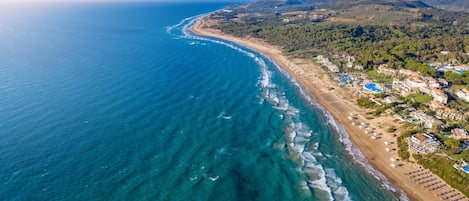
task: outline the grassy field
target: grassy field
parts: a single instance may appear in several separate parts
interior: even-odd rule
[[[366,71],[366,73],[369,77],[371,79],[375,82],[382,83],[391,84],[393,79],[392,77],[386,76],[382,74],[380,74],[375,70],[368,70],[370,71]]]
[[[375,4],[373,5],[364,5],[354,6],[350,8],[339,11],[337,16],[335,19],[340,22],[349,22],[369,24],[401,24],[406,22],[406,19],[412,18],[414,14],[412,11],[408,10],[397,11],[393,10],[391,6],[379,5]]]
[[[413,100],[419,103],[427,103],[431,102],[433,98],[432,97],[428,95],[418,94],[411,94],[407,97],[414,99]]]

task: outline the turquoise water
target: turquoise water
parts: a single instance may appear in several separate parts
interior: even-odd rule
[[[381,93],[383,91],[374,83],[370,83],[365,85],[365,89],[366,89],[373,92],[377,93]]]
[[[0,200],[333,200],[398,200],[388,183],[365,164],[363,158],[350,143],[343,130],[306,96],[300,86],[262,55],[234,44],[213,39],[193,36],[187,29],[194,16],[222,8],[222,4],[90,4],[45,6],[35,9],[3,10],[0,15],[0,135]]]

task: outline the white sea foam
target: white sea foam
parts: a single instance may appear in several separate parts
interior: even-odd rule
[[[212,181],[217,181],[219,178],[219,176],[213,176],[211,177],[207,177]]]
[[[342,184],[342,179],[337,176],[333,168],[327,168],[326,171],[326,175],[329,186],[331,186],[333,190],[333,194],[336,200],[349,201],[351,201],[352,200],[347,189]]]
[[[296,136],[294,140],[295,143],[298,144],[304,144],[310,141],[308,140],[310,139],[307,139],[301,136],[297,135]]]
[[[328,194],[329,198],[329,200],[334,200],[331,187],[328,186],[325,171],[324,173],[324,168],[319,164],[312,162],[306,162],[305,165],[304,170],[308,175],[310,178],[309,182],[309,186],[313,188],[314,189],[318,189]],[[314,178],[317,177],[316,179]]]
[[[233,117],[229,115],[228,114],[227,116],[225,111],[224,111],[220,112],[220,113],[217,117],[218,119],[222,118],[221,119],[229,120]]]
[[[316,162],[316,159],[312,153],[313,152],[304,152],[300,155],[304,161],[309,162]]]
[[[301,153],[305,150],[305,146],[304,144],[294,143],[294,149],[297,153]]]
[[[203,177],[208,179],[212,181],[217,181],[219,178],[219,176],[217,175],[208,174],[204,174]]]
[[[272,108],[279,110],[284,111],[288,110],[288,108],[284,106],[276,106]]]
[[[315,142],[312,147],[314,148],[312,149],[318,150],[319,148],[319,143],[317,142]]]
[[[356,161],[363,166],[378,179],[382,181],[387,188],[400,194],[400,200],[409,200],[403,191],[390,183],[383,174],[375,170],[369,163],[357,147],[353,145],[342,125],[338,124],[331,114],[309,95],[301,84],[270,58],[260,52],[261,58],[255,55],[252,49],[245,47],[243,49],[234,44],[217,39],[213,39],[209,37],[203,37],[194,35],[189,28],[202,15],[196,16],[184,19],[178,24],[167,28],[168,33],[183,26],[181,30],[184,35],[183,38],[203,41],[226,46],[239,52],[253,59],[259,65],[261,73],[259,80],[259,85],[262,90],[263,99],[261,99],[261,105],[264,99],[271,103],[277,110],[286,112],[282,116],[284,121],[291,121],[286,133],[290,141],[289,146],[296,151],[297,154],[304,164],[302,170],[306,173],[315,175],[315,179],[310,177],[309,186],[315,189],[319,189],[327,193],[332,201],[334,199],[332,191],[335,189],[334,193],[339,197],[344,197],[344,199],[348,197],[348,190],[341,185],[341,181],[334,175],[329,175],[332,185],[328,185],[326,174],[323,167],[317,163],[315,156],[323,156],[318,150],[319,145],[317,142],[313,147],[314,151],[305,151],[305,141],[314,133],[303,125],[299,119],[299,110],[290,105],[288,101],[284,96],[284,92],[278,89],[272,81],[272,72],[269,71],[264,58],[268,59],[275,67],[280,72],[295,86],[299,89],[300,93],[314,106],[322,110],[331,125],[339,134],[340,140],[345,146],[345,148]],[[223,113],[220,117],[224,117]],[[276,105],[281,103],[283,105]]]
[[[309,186],[311,191],[319,191],[323,192],[329,196],[330,200],[333,200],[332,192],[332,188],[327,185],[326,178],[323,167],[319,163],[315,157],[313,151],[306,151],[306,145],[309,143],[312,132],[307,125],[302,122],[299,116],[299,110],[290,104],[283,91],[275,86],[271,81],[272,72],[268,70],[264,60],[255,57],[255,59],[261,68],[261,75],[259,85],[264,93],[264,98],[273,105],[275,109],[282,112],[282,119],[287,123],[286,134],[290,141],[289,146],[298,156],[303,165],[301,169],[308,177]]]
[[[309,190],[308,183],[305,181],[300,181],[300,183],[301,189],[306,190],[304,191],[311,192]]]
[[[184,25],[186,23],[201,16],[202,15],[197,15],[199,16],[194,16],[185,18],[182,20],[177,24],[170,26],[166,27],[166,31],[171,34],[173,30]]]
[[[407,196],[403,190],[392,184],[389,181],[383,174],[371,166],[366,158],[356,145],[354,145],[350,139],[348,134],[343,126],[336,121],[328,111],[321,107],[322,110],[326,116],[331,126],[338,132],[339,136],[339,140],[344,144],[345,148],[355,161],[367,169],[368,172],[374,176],[377,180],[381,181],[386,188],[394,192],[398,192],[400,196],[400,200],[406,201],[411,200]]]
[[[289,116],[290,121],[287,127],[286,131],[290,142],[290,146],[293,150],[298,155],[299,159],[303,165],[301,168],[302,173],[303,172],[307,174],[309,186],[312,191],[321,191],[329,196],[329,200],[333,200],[332,192],[332,188],[328,186],[326,176],[323,167],[319,163],[314,155],[317,150],[312,150],[306,151],[306,144],[310,142],[310,137],[312,132],[307,125],[303,124],[299,119],[299,115],[295,113],[291,113],[286,112],[285,116]]]
[[[223,117],[224,116],[226,112],[224,111],[220,112],[220,113],[217,117],[218,119]]]
[[[329,124],[336,130],[339,135],[339,140],[344,144],[345,148],[355,161],[367,169],[367,171],[380,181],[381,181],[386,188],[394,192],[398,192],[400,196],[399,200],[408,201],[409,199],[405,193],[402,189],[390,183],[388,179],[380,172],[373,168],[358,147],[355,146],[350,139],[348,134],[343,126],[337,122],[330,112],[328,111],[314,99],[310,95],[302,85],[292,76],[270,58],[262,54],[266,58],[272,63],[273,63],[277,70],[283,74],[299,91],[307,101],[315,107],[321,110],[324,114],[327,119]],[[298,113],[300,111],[294,111]]]

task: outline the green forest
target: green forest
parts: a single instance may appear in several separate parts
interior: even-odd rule
[[[394,68],[405,68],[419,71],[425,74],[432,74],[436,73],[428,70],[428,66],[423,63],[434,61],[446,61],[455,60],[464,64],[469,62],[469,55],[465,54],[469,51],[469,31],[460,28],[442,27],[422,27],[403,25],[362,25],[338,23],[298,24],[292,24],[287,26],[259,25],[235,22],[231,22],[222,24],[217,27],[227,34],[232,34],[238,36],[252,36],[263,39],[270,43],[284,47],[285,51],[292,52],[308,49],[314,49],[321,50],[325,52],[344,53],[357,57],[357,63],[367,68],[371,68],[380,64],[387,63]],[[452,54],[444,55],[440,54],[441,51],[448,51]]]
[[[469,63],[469,14],[461,12],[450,12],[415,3],[406,7],[389,0],[372,1],[362,0],[363,5],[357,5],[347,1],[337,1],[336,4],[300,5],[277,4],[271,1],[251,4],[246,7],[234,7],[232,12],[226,13],[220,12],[211,15],[212,19],[217,19],[219,23],[213,27],[219,29],[224,33],[242,37],[247,36],[256,37],[274,45],[282,46],[289,55],[304,57],[311,57],[317,54],[344,54],[356,57],[355,64],[364,66],[365,69],[372,69],[382,64],[387,64],[392,68],[398,69],[403,68],[418,71],[426,75],[435,76],[436,70],[428,68],[428,63],[437,61],[445,63],[464,64]],[[469,73],[461,75],[447,75],[460,84],[469,83]],[[292,11],[300,11],[304,13],[299,19],[284,21]],[[321,21],[311,20],[307,13],[323,16]],[[326,7],[330,9],[319,9],[323,12],[315,12],[320,7]],[[382,20],[356,20],[354,19],[378,19]],[[441,54],[442,50],[448,54]],[[346,10],[340,7],[348,7]]]

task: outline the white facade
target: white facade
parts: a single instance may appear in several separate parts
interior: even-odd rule
[[[409,143],[409,147],[412,151],[420,153],[433,153],[437,151],[438,149],[438,144],[439,144],[435,139],[434,141],[433,137],[427,134],[415,134],[410,137],[408,143]]]
[[[419,110],[412,112],[410,114],[411,117],[416,119],[423,123],[424,127],[428,128],[432,128],[435,122],[434,118],[433,117],[426,114],[422,111]]]
[[[469,102],[469,90],[462,88],[464,89],[460,89],[455,92],[455,94],[458,98],[466,101]]]
[[[336,73],[338,73],[340,69],[339,68],[339,67],[331,62],[328,58],[323,56],[324,55],[319,55],[316,57],[316,61],[321,64],[325,67],[330,71]]]
[[[384,74],[388,76],[393,76],[393,77],[397,76],[398,72],[397,70],[385,67],[388,65],[380,65],[378,68],[378,73]]]
[[[394,79],[393,82],[392,86],[393,90],[399,93],[400,95],[405,96],[406,96],[412,92],[412,89],[403,82],[399,81],[398,79]]]
[[[468,132],[464,129],[456,128],[458,129],[455,129],[451,130],[451,132],[453,136],[454,139],[463,140],[469,140],[469,136]]]

